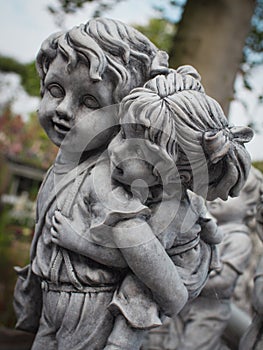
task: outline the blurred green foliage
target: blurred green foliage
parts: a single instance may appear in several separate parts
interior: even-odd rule
[[[35,208],[33,202],[35,200],[38,190],[37,184],[33,185],[23,203],[18,202],[14,205],[0,203],[0,299],[0,326],[10,327],[14,327],[15,321],[15,317],[12,305],[13,299],[13,292],[16,279],[16,274],[12,267],[16,265],[23,266],[28,262],[29,256],[29,249],[32,238],[35,220],[34,219]],[[23,164],[28,164],[34,167],[46,169],[52,164],[57,152],[57,147],[53,145],[39,124],[36,113],[31,114],[26,122],[21,116],[13,113],[8,106],[0,115],[0,195],[7,192],[8,187],[10,184],[10,172],[5,158],[11,158]]]
[[[251,67],[263,63],[263,0],[256,0],[256,2],[254,14],[251,20],[251,29],[246,41],[244,49],[244,62],[248,64]]]
[[[32,113],[27,121],[24,121],[21,116],[14,114],[8,106],[1,115],[0,113],[0,153],[23,163],[38,167],[39,168],[46,169],[51,165],[55,158],[57,151],[57,147],[50,141],[42,127],[40,125],[36,113]]]
[[[72,14],[83,7],[85,4],[90,3],[96,3],[96,6],[93,15],[93,17],[97,17],[102,15],[104,12],[109,10],[124,0],[57,0],[55,5],[48,5],[48,10],[51,14],[56,16],[61,17],[62,14]]]
[[[17,73],[21,78],[21,84],[27,93],[32,96],[40,96],[40,83],[34,62],[23,64],[13,58],[2,56],[0,54],[0,71],[4,73]]]
[[[16,274],[13,268],[15,265],[23,266],[27,264],[29,260],[29,252],[30,242],[32,238],[32,227],[25,227],[17,226],[10,214],[10,209],[6,205],[5,208],[1,208],[0,215],[0,287],[1,291],[0,296],[0,326],[10,327],[14,327],[15,323],[15,316],[12,305],[13,301],[13,293],[16,280]]]
[[[177,26],[165,19],[159,18],[153,18],[149,20],[148,24],[143,26],[139,25],[135,26],[138,30],[146,36],[160,49],[169,52],[172,44],[172,40],[174,36],[177,29]]]
[[[256,161],[252,163],[252,165],[263,173],[263,161]]]

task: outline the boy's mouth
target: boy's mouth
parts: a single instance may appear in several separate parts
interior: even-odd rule
[[[70,127],[62,123],[59,123],[54,121],[52,122],[53,124],[54,130],[58,133],[64,136],[65,135],[70,131]]]

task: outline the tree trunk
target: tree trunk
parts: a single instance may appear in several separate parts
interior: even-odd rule
[[[198,70],[201,75],[203,84],[208,95],[216,99],[222,106],[227,115],[230,103],[233,97],[233,91],[234,81],[240,64],[242,59],[242,52],[246,38],[250,28],[250,23],[253,13],[255,5],[255,0],[188,0],[185,9],[184,13],[174,40],[173,46],[170,52],[170,66],[175,67],[186,64],[192,65]]]

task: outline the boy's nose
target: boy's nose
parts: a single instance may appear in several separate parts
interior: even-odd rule
[[[58,116],[62,119],[70,120],[74,118],[73,107],[69,100],[65,98],[59,103],[56,109],[56,112]]]

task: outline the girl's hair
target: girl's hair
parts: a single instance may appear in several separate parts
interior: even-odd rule
[[[105,72],[109,73],[115,83],[114,102],[118,102],[135,87],[141,86],[149,79],[157,74],[168,72],[168,55],[164,52],[159,50],[143,35],[138,31],[133,28],[118,21],[104,18],[90,19],[86,24],[75,27],[68,31],[53,34],[44,41],[37,56],[36,66],[41,79],[41,91],[43,94],[44,80],[51,63],[60,52],[68,61],[68,70],[74,68],[80,60],[89,66],[90,77],[95,81],[102,80]]]
[[[120,120],[124,130],[124,124],[131,124],[136,128],[138,124],[144,127],[144,137],[160,147],[160,153],[165,150],[171,161],[175,161],[178,170],[190,190],[196,191],[193,181],[195,176],[203,176],[207,176],[208,199],[218,196],[226,200],[227,195],[237,196],[248,175],[250,167],[250,158],[244,146],[253,136],[252,129],[244,127],[231,127],[218,103],[206,95],[200,81],[200,76],[192,66],[181,66],[176,71],[171,69],[168,75],[159,75],[150,80],[141,88],[136,88],[122,100],[120,111],[121,116]]]

